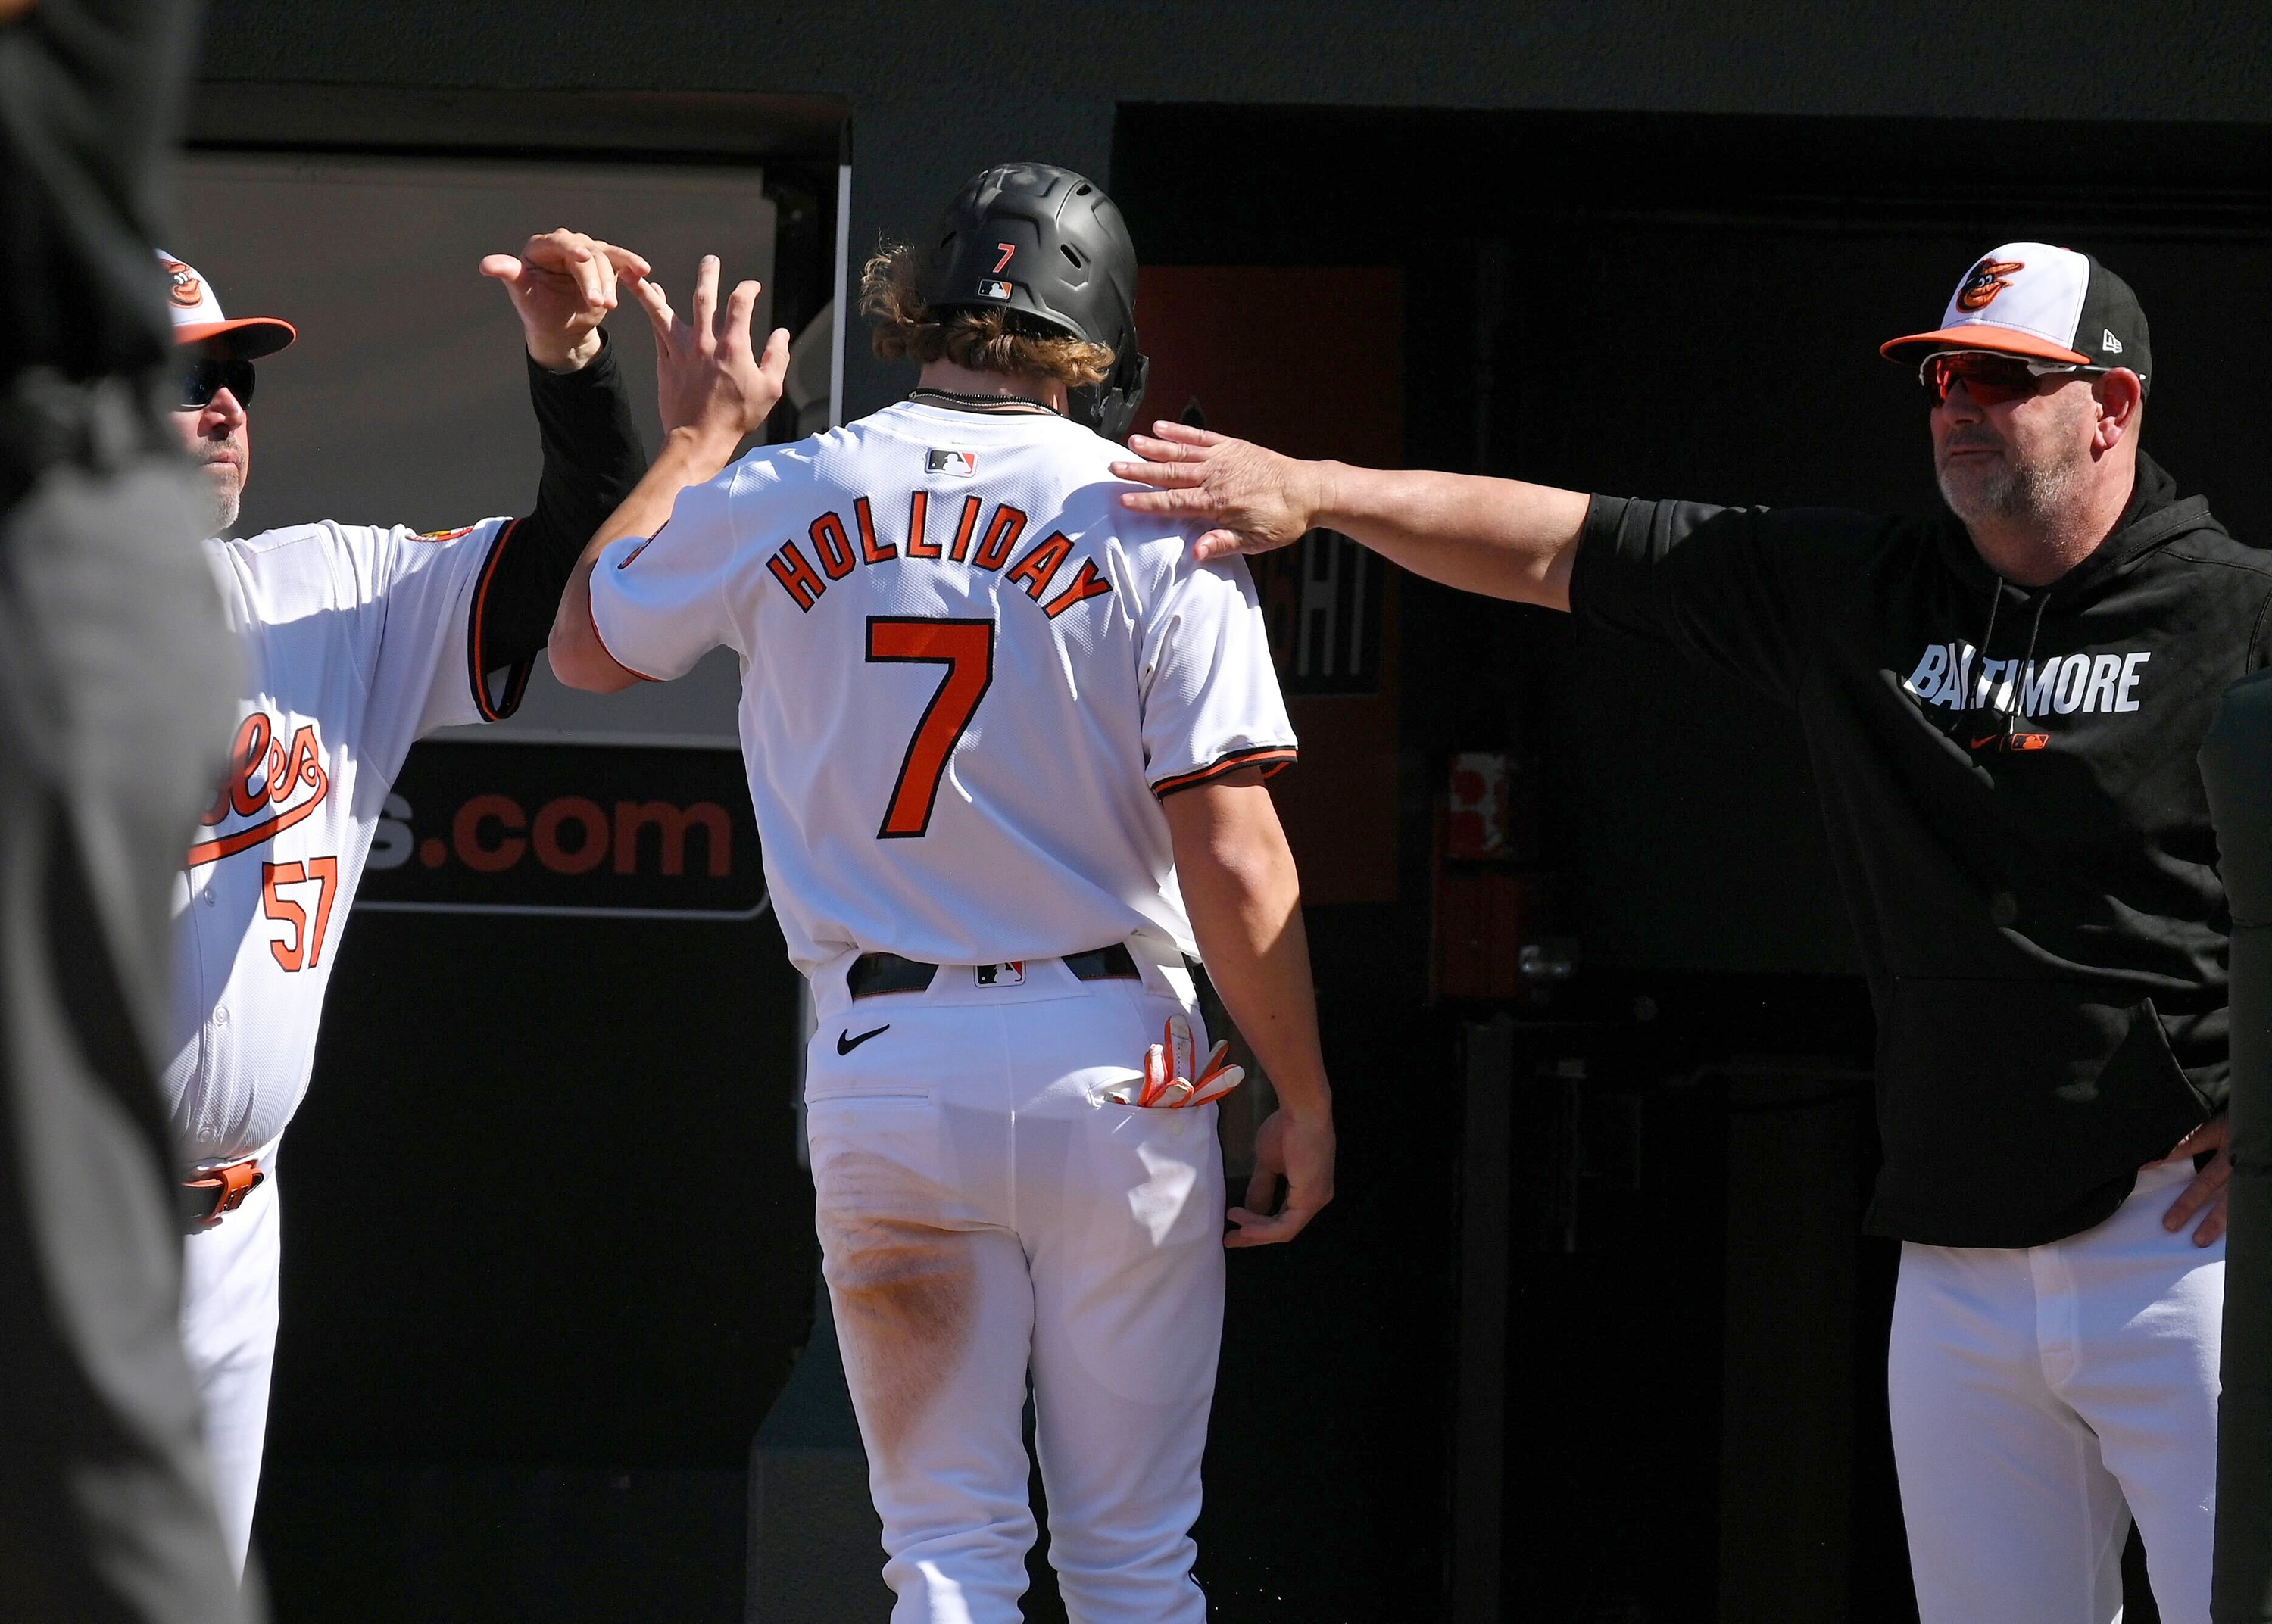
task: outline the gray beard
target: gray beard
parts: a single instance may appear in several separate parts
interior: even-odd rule
[[[1948,507],[1968,524],[1989,520],[2025,520],[2041,524],[2064,510],[2066,499],[2081,471],[2079,459],[2049,466],[2014,467],[2007,458],[1988,479],[1975,476],[1967,488],[1953,485],[1944,466],[1936,470],[1937,483]]]
[[[227,535],[236,524],[241,507],[241,490],[224,493],[215,492],[212,503],[213,530],[209,533],[215,537]]]

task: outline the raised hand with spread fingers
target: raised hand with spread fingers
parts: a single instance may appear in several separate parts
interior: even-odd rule
[[[610,656],[597,635],[590,607],[590,577],[601,549],[626,536],[652,537],[663,526],[682,490],[711,480],[734,458],[743,440],[759,430],[783,391],[790,338],[785,328],[773,330],[761,354],[752,348],[752,324],[761,285],[752,279],[737,282],[719,310],[720,260],[705,255],[699,264],[688,317],[681,320],[663,287],[642,269],[633,287],[656,341],[658,408],[666,434],[663,448],[637,488],[593,537],[571,575],[555,618],[549,650],[553,670],[563,681],[600,691],[619,691],[641,679]]]

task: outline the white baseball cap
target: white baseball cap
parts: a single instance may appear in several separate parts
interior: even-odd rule
[[[1956,285],[1938,329],[1891,339],[1880,350],[1889,359],[1913,364],[1939,351],[1981,350],[2085,367],[2128,369],[2149,383],[2149,338],[2142,309],[2128,285],[2086,253],[2040,242],[2015,242],[1999,246],[1975,263]]]
[[[273,317],[226,318],[210,283],[189,264],[160,249],[156,255],[168,279],[168,309],[177,345],[212,345],[231,358],[249,360],[269,354],[295,342],[297,332],[290,324]]]

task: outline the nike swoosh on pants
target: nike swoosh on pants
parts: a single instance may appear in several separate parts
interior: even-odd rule
[[[888,1023],[862,1034],[856,1038],[851,1036],[847,1027],[840,1036],[836,1047],[840,1055],[848,1054],[862,1044],[890,1029]]]

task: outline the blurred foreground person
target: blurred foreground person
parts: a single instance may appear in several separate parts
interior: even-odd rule
[[[211,572],[198,548],[203,503],[151,389],[169,354],[160,278],[149,257],[163,159],[174,140],[191,52],[195,7],[176,0],[0,0],[0,264],[10,293],[0,332],[0,1619],[232,1623],[250,1615],[223,1551],[178,1331],[179,1225],[170,1188],[176,1154],[157,1084],[167,1028],[168,890],[220,759],[238,669]]]

